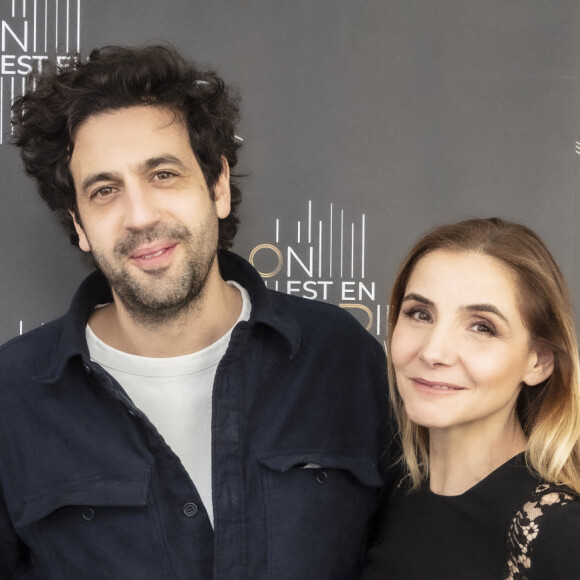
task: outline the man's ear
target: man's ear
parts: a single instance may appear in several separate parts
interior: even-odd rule
[[[225,157],[222,155],[222,171],[214,187],[214,198],[216,210],[218,218],[223,219],[229,215],[231,208],[230,174],[229,165]]]
[[[79,238],[79,247],[82,251],[86,252],[90,252],[91,250],[87,237],[83,228],[77,220],[75,213],[69,209],[69,212],[73,220],[74,226],[76,231]]]
[[[554,351],[546,350],[544,351],[536,351],[531,354],[530,367],[523,380],[524,384],[531,386],[539,384],[544,381],[552,375],[554,366]]]

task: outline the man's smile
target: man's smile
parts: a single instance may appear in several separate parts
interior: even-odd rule
[[[130,255],[130,261],[135,264],[141,267],[149,268],[153,267],[157,268],[162,265],[166,264],[169,259],[174,253],[174,251],[178,244],[178,242],[171,241],[173,242],[162,242],[138,248],[137,250]]]

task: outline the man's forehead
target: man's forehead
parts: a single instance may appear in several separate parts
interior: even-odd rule
[[[136,128],[140,126],[144,128],[144,123],[148,128],[160,130],[170,128],[179,131],[188,132],[185,119],[182,113],[166,106],[143,104],[104,110],[89,115],[75,127],[72,136],[74,145],[88,133],[95,133],[101,126],[105,132],[108,126],[117,129],[132,125],[137,121]]]
[[[78,149],[98,149],[119,147],[118,153],[122,154],[127,151],[127,146],[141,148],[154,147],[155,143],[163,141],[166,143],[175,142],[181,146],[187,145],[191,148],[188,131],[182,116],[167,108],[155,106],[135,106],[103,112],[89,116],[76,128],[73,138],[72,158]]]

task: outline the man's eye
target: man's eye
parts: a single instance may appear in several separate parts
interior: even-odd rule
[[[159,180],[166,180],[170,179],[175,176],[175,174],[171,172],[167,171],[161,171],[155,174],[155,178]]]
[[[113,192],[113,188],[109,186],[108,186],[97,189],[91,196],[91,198],[95,199],[96,198],[104,198],[112,194]]]

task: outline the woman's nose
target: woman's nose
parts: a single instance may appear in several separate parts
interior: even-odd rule
[[[457,358],[457,338],[451,329],[442,325],[436,324],[432,328],[426,337],[422,348],[420,354],[421,359],[430,366],[442,365],[449,366],[454,364]]]

